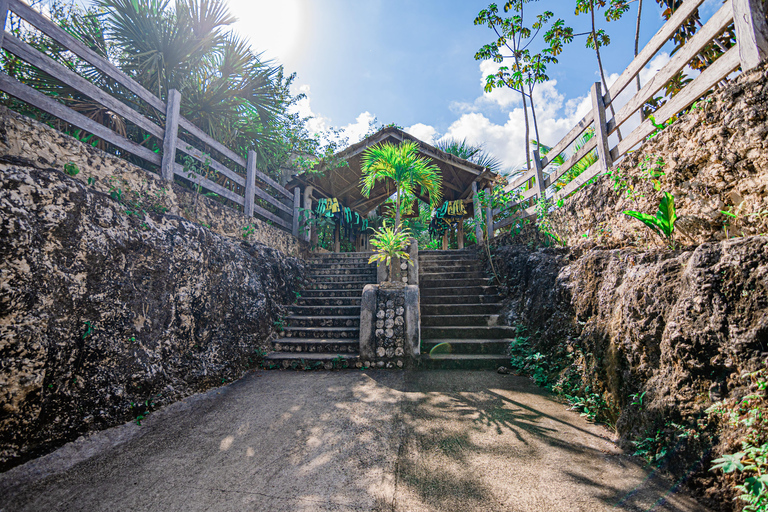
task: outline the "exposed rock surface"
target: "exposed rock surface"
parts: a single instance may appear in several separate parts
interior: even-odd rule
[[[0,417],[0,469],[8,468],[87,432],[118,424],[157,406],[241,376],[255,359],[254,351],[265,346],[280,304],[290,303],[303,278],[304,263],[269,247],[233,240],[175,215],[127,215],[125,206],[58,171],[11,167],[0,171]]]
[[[590,250],[583,253],[561,249],[531,250],[523,245],[498,247],[493,260],[508,289],[510,302],[504,317],[506,324],[527,326],[536,350],[546,355],[548,363],[565,362],[561,378],[575,380],[608,400],[610,415],[625,447],[634,451],[633,441],[642,439],[671,422],[699,431],[699,439],[679,437],[667,467],[682,477],[693,468],[692,485],[712,498],[721,500],[731,496],[726,489],[713,483],[717,475],[707,472],[710,459],[738,448],[703,412],[715,401],[725,398],[739,399],[750,392],[739,375],[765,366],[768,360],[768,237],[755,236],[704,244],[691,251]],[[641,406],[634,404],[632,395],[646,392]]]
[[[124,202],[132,205],[134,209],[165,211],[203,225],[215,232],[235,238],[264,244],[291,255],[298,255],[301,243],[289,233],[257,218],[248,218],[244,214],[178,184],[165,182],[157,175],[73,138],[48,126],[0,106],[0,169],[18,166],[62,170],[69,163],[76,165],[79,172],[73,177],[98,191],[108,194],[118,190]]]
[[[633,210],[655,215],[664,190],[675,196],[678,215],[676,238],[683,244],[692,245],[723,239],[734,236],[744,236],[768,233],[768,62],[762,66],[740,76],[727,86],[713,93],[633,153],[628,154],[615,171],[615,179],[603,177],[565,201],[564,207],[554,211],[552,222],[558,235],[570,246],[597,244],[604,247],[621,247],[630,245],[645,248],[663,245],[663,241],[639,221],[622,214],[623,210]],[[656,178],[650,176],[656,168],[665,174]],[[659,190],[655,190],[653,180],[658,180]],[[736,218],[723,213],[733,213]]]

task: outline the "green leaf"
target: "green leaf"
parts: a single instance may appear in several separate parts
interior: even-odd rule
[[[744,452],[738,452],[734,454],[727,454],[720,458],[713,460],[714,465],[710,469],[710,471],[717,469],[722,469],[726,473],[731,473],[736,470],[742,471],[744,470],[744,466],[741,461],[744,455]]]
[[[663,236],[663,231],[660,225],[659,226],[659,221],[656,217],[640,212],[628,210],[623,212],[625,214],[629,216],[637,219],[643,222],[647,226],[655,232],[661,236]]]

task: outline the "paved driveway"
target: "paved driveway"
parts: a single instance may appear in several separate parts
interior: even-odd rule
[[[301,372],[255,372],[230,385],[185,400],[151,414],[141,427],[129,423],[73,443],[50,455],[0,475],[0,511],[24,510],[113,511],[131,510],[394,511],[532,511],[541,512],[621,510],[707,511],[686,495],[674,492],[672,483],[644,468],[638,460],[621,454],[602,427],[589,424],[522,378],[475,371],[388,372],[384,371]]]

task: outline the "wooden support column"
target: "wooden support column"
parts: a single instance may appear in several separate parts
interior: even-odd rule
[[[255,181],[256,167],[256,154],[254,150],[249,150],[247,155],[246,170],[246,179],[244,208],[244,212],[247,217],[252,217],[254,210]]]
[[[478,245],[484,243],[482,225],[482,211],[479,200],[478,193],[477,182],[472,182],[473,204],[474,212],[475,228],[475,232],[477,240]]]
[[[294,190],[293,219],[292,217],[292,233],[294,237],[299,238],[299,211],[301,199],[301,192],[299,187],[295,187]]]
[[[534,149],[532,153],[533,161],[535,172],[535,183],[536,197],[532,199],[534,200],[537,198],[541,198],[545,197],[544,179],[542,166],[539,151],[538,149]]]
[[[163,147],[163,152],[161,166],[161,175],[164,181],[173,181],[175,160],[176,146],[178,135],[178,129],[181,95],[176,89],[171,89],[168,94],[166,109],[166,118]]]
[[[459,221],[457,231],[457,245],[458,249],[463,249],[464,247],[464,229],[463,218]]]
[[[492,194],[492,187],[486,188],[487,200],[487,204],[485,210],[486,226],[486,230],[487,240],[490,241],[492,240],[494,235],[493,222]],[[538,161],[538,154],[537,152],[533,153]],[[539,169],[541,166],[539,160]]]
[[[768,58],[768,23],[766,19],[766,11],[763,7],[761,0],[732,0],[734,23],[742,71],[752,69]]]
[[[442,239],[442,250],[447,250],[448,248],[448,232],[450,228],[444,231]]]
[[[599,163],[598,163],[601,174],[607,173],[612,166],[612,162],[609,149],[605,113],[605,108],[601,91],[601,82],[595,82],[591,89],[591,94],[593,109],[593,115],[595,135]]]
[[[335,224],[334,231],[334,252],[339,253],[340,251],[340,221]]]
[[[304,208],[308,212],[304,215],[307,215],[307,221],[309,218],[310,213],[312,210],[313,204],[312,197],[313,187],[307,186],[304,190],[303,195],[304,193]],[[308,242],[310,241],[312,228],[310,224],[305,224],[305,228],[304,239]]]
[[[6,23],[7,16],[8,10],[8,0],[0,0],[0,47],[2,47],[3,40],[4,36],[4,30]]]

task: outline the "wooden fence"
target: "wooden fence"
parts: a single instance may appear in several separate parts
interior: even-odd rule
[[[564,198],[593,178],[608,171],[615,162],[657,129],[648,118],[610,149],[608,137],[634,114],[641,110],[645,103],[675,75],[700,54],[704,48],[733,23],[738,44],[725,52],[654,113],[656,124],[662,124],[688,107],[704,95],[716,84],[740,67],[742,71],[752,69],[768,57],[768,27],[761,0],[728,0],[672,57],[611,119],[606,119],[606,107],[628,86],[678,29],[705,0],[685,0],[624,71],[606,94],[602,94],[600,82],[595,83],[591,89],[592,110],[541,159],[535,150],[533,168],[515,179],[504,188],[508,192],[525,188],[520,201],[498,208],[487,214],[488,236],[492,236],[493,231],[534,215],[536,211],[535,201],[539,198],[550,197],[556,200]],[[598,160],[557,192],[547,194],[547,190],[582,159],[596,149]],[[553,165],[553,160],[581,137],[591,127],[595,134],[569,158],[559,166]],[[510,216],[491,222],[502,214]]]
[[[19,0],[0,0],[0,46],[20,59],[67,85],[76,89],[144,131],[146,136],[153,136],[162,142],[162,152],[156,152],[125,137],[63,104],[52,97],[32,88],[0,70],[0,90],[97,137],[123,151],[159,167],[162,179],[173,182],[174,174],[185,178],[202,188],[242,205],[246,217],[259,216],[298,237],[299,188],[291,192],[256,168],[256,153],[251,149],[245,159],[211,137],[179,114],[181,95],[177,90],[170,90],[166,103],[154,95],[107,60],[94,52],[50,20]],[[158,113],[156,120],[149,119],[133,108],[14,36],[5,30],[7,16],[10,11],[100,71],[135,96],[134,100],[144,102]],[[189,171],[176,161],[177,150],[227,178],[230,189],[203,176]],[[201,142],[209,150],[213,150],[236,165],[245,169],[245,177],[195,147]],[[256,197],[275,208],[276,214],[255,203]],[[183,137],[179,137],[180,129],[184,130]]]

